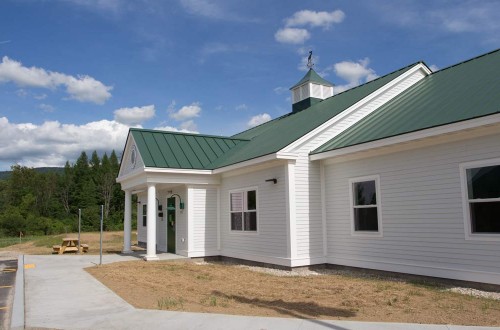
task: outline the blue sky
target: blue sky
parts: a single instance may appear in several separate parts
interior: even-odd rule
[[[440,69],[500,47],[500,1],[411,1],[317,1],[157,0],[2,0],[0,6],[0,170],[5,170],[15,163],[30,166],[61,166],[67,160],[74,161],[82,150],[103,152],[115,149],[121,154],[129,126],[186,131],[220,135],[230,135],[291,111],[289,88],[305,75],[305,61],[309,49],[313,51],[316,71],[335,84],[337,93],[420,60],[435,69]]]

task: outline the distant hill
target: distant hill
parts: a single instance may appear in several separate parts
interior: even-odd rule
[[[57,173],[61,173],[65,170],[64,169],[63,167],[40,167],[38,168],[34,168],[35,171],[41,173],[47,173],[52,172]],[[9,178],[12,172],[13,171],[0,171],[0,180],[4,180]]]

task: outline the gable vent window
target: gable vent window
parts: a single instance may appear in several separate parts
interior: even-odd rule
[[[257,231],[257,189],[249,189],[247,190],[243,190],[230,192],[230,205],[231,227],[231,231]]]

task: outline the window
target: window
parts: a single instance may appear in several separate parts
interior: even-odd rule
[[[142,210],[143,226],[146,227],[147,225],[147,206],[148,205],[144,204],[142,206]]]
[[[466,228],[468,228],[468,234],[475,236],[486,236],[500,237],[500,160],[492,160],[461,165],[464,197],[464,217],[466,221]]]
[[[230,193],[230,205],[231,227],[231,231],[257,231],[257,190],[255,189],[248,190],[231,192]]]
[[[365,177],[350,180],[351,215],[352,221],[352,233],[373,234],[381,235],[380,210],[379,200],[380,198],[378,183],[379,179],[377,175],[373,177]]]

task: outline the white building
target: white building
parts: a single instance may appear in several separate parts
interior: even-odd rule
[[[332,85],[310,70],[302,80],[292,88],[293,108],[291,113],[230,137],[223,137],[137,129],[130,129],[118,179],[126,195],[124,252],[130,251],[131,194],[138,195],[138,241],[147,244],[147,260],[155,260],[157,251],[167,251],[189,257],[223,256],[292,267],[325,263],[489,283],[500,284],[500,49],[434,73],[421,61],[332,97]]]

